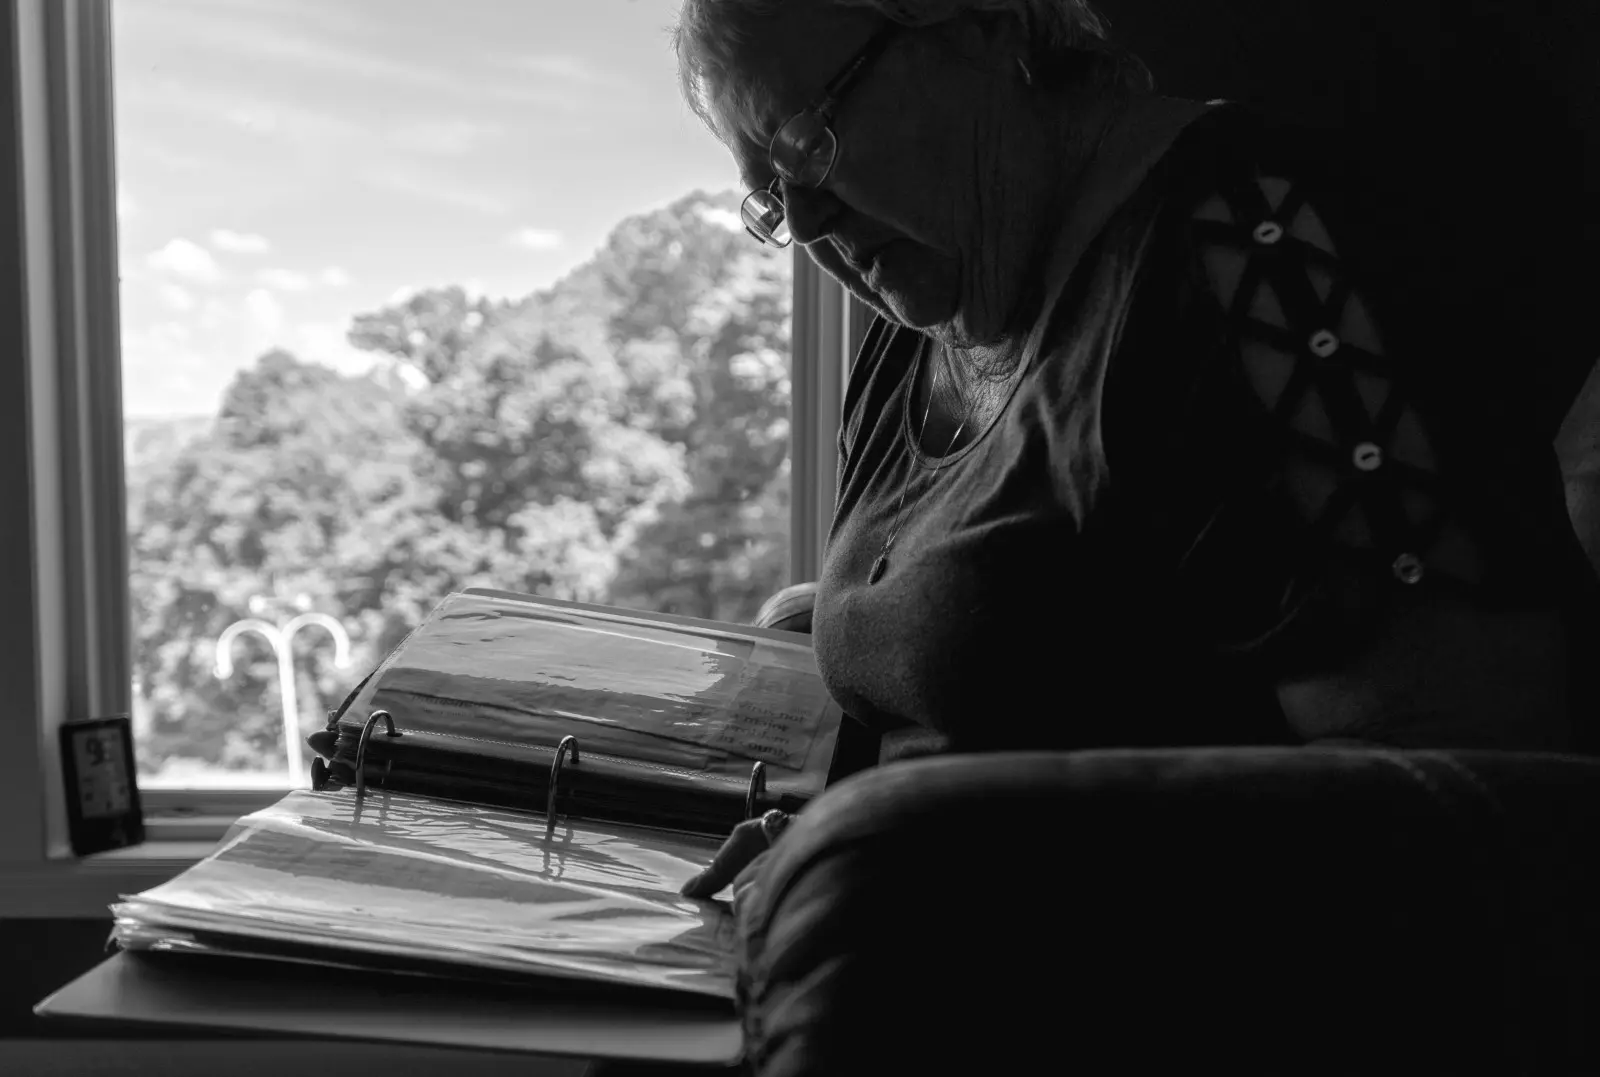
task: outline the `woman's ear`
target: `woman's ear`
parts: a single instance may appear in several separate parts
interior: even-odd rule
[[[1011,11],[964,11],[955,17],[933,25],[929,29],[941,38],[951,57],[959,57],[979,68],[1014,67],[1016,57],[1028,52],[1030,39],[1025,22]]]
[[[1012,53],[1029,50],[1032,38],[1030,17],[1026,13],[1008,11],[974,11],[969,16],[977,23],[984,38],[991,48]]]

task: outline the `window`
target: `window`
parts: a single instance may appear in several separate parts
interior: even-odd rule
[[[791,255],[750,243],[739,224],[731,163],[676,97],[667,34],[676,0],[550,5],[450,0],[116,0],[113,10],[125,425],[136,743],[145,785],[284,784],[286,727],[292,780],[304,782],[303,733],[450,590],[475,584],[744,621],[788,578]]]
[[[19,157],[20,260],[28,424],[12,439],[30,452],[4,487],[28,512],[9,570],[35,621],[29,711],[4,736],[45,766],[6,794],[42,821],[52,853],[63,847],[53,727],[67,717],[132,710],[147,810],[239,811],[292,780],[284,712],[302,736],[446,590],[482,583],[730,619],[748,618],[773,588],[815,574],[833,491],[833,449],[846,347],[862,319],[801,253],[767,252],[740,232],[733,165],[677,100],[667,36],[673,0],[551,5],[401,0],[19,0],[8,12],[19,108],[5,147]]]

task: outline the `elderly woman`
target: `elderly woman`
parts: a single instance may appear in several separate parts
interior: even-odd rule
[[[1142,65],[1107,42],[1102,22],[1083,0],[686,0],[675,40],[688,100],[731,152],[750,191],[742,212],[754,242],[796,244],[877,315],[852,369],[843,417],[840,488],[812,623],[817,659],[832,693],[848,714],[894,743],[921,738],[949,751],[1362,740],[1390,745],[1572,749],[1581,741],[1574,651],[1593,601],[1593,578],[1568,522],[1551,448],[1482,428],[1493,407],[1428,353],[1427,321],[1449,312],[1404,309],[1384,294],[1371,270],[1379,248],[1362,227],[1357,194],[1338,188],[1302,139],[1236,106],[1160,97]],[[687,894],[717,894],[783,824],[742,829]]]

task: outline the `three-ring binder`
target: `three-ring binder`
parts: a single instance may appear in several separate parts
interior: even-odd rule
[[[364,724],[357,747],[355,764],[356,778],[356,795],[358,799],[365,796],[365,770],[364,765],[366,752],[373,728],[380,719],[384,720],[387,726],[386,735],[390,737],[398,737],[403,736],[395,727],[391,714],[385,710],[373,710]]]
[[[579,746],[576,736],[568,735],[562,738],[558,744],[550,773],[546,812],[547,820],[547,839],[553,836],[556,817],[556,803],[560,777],[569,749],[572,763],[576,767],[580,762]]]
[[[573,766],[580,765],[580,751],[578,739],[572,735],[566,735],[558,742],[549,777],[546,806],[547,838],[553,836],[556,819],[557,796],[560,790],[560,779],[569,754]],[[355,792],[358,799],[364,797],[366,790],[365,756],[374,728],[381,719],[386,725],[385,735],[394,738],[404,735],[395,727],[392,715],[386,710],[374,710],[363,725],[357,747],[355,765],[356,777]],[[745,798],[744,815],[746,819],[755,819],[760,812],[760,804],[766,793],[766,764],[758,760],[753,764]]]
[[[754,819],[760,814],[760,799],[765,796],[766,788],[766,766],[764,762],[757,761],[752,768],[745,804],[745,820]]]
[[[580,752],[578,739],[572,735],[566,735],[559,741],[553,758],[548,785],[546,808],[546,839],[553,836],[556,819],[557,798],[559,793],[561,776],[569,754],[573,766],[580,765]],[[766,794],[766,763],[757,760],[753,766],[745,797],[744,814],[746,819],[756,818],[761,812],[761,803]],[[365,739],[367,730],[362,732]]]

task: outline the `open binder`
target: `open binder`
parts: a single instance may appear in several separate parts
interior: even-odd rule
[[[258,969],[313,966],[340,975],[383,973],[397,983],[455,980],[587,997],[597,991],[637,1012],[732,1014],[732,919],[725,903],[681,898],[678,888],[706,865],[734,824],[775,806],[796,809],[824,787],[843,717],[822,686],[807,637],[785,632],[472,589],[446,598],[346,700],[314,742],[329,761],[315,768],[314,786],[240,820],[211,856],[169,882],[116,904],[113,941],[126,951],[161,954],[162,969],[217,967],[203,955]]]
[[[822,790],[833,757],[841,716],[822,685],[808,639],[791,633],[476,589],[449,596],[330,717],[329,732],[335,733],[331,763],[315,770],[317,788],[379,788],[547,813],[554,795],[558,811],[593,820],[639,823],[722,837],[739,821],[772,807],[794,808]]]

